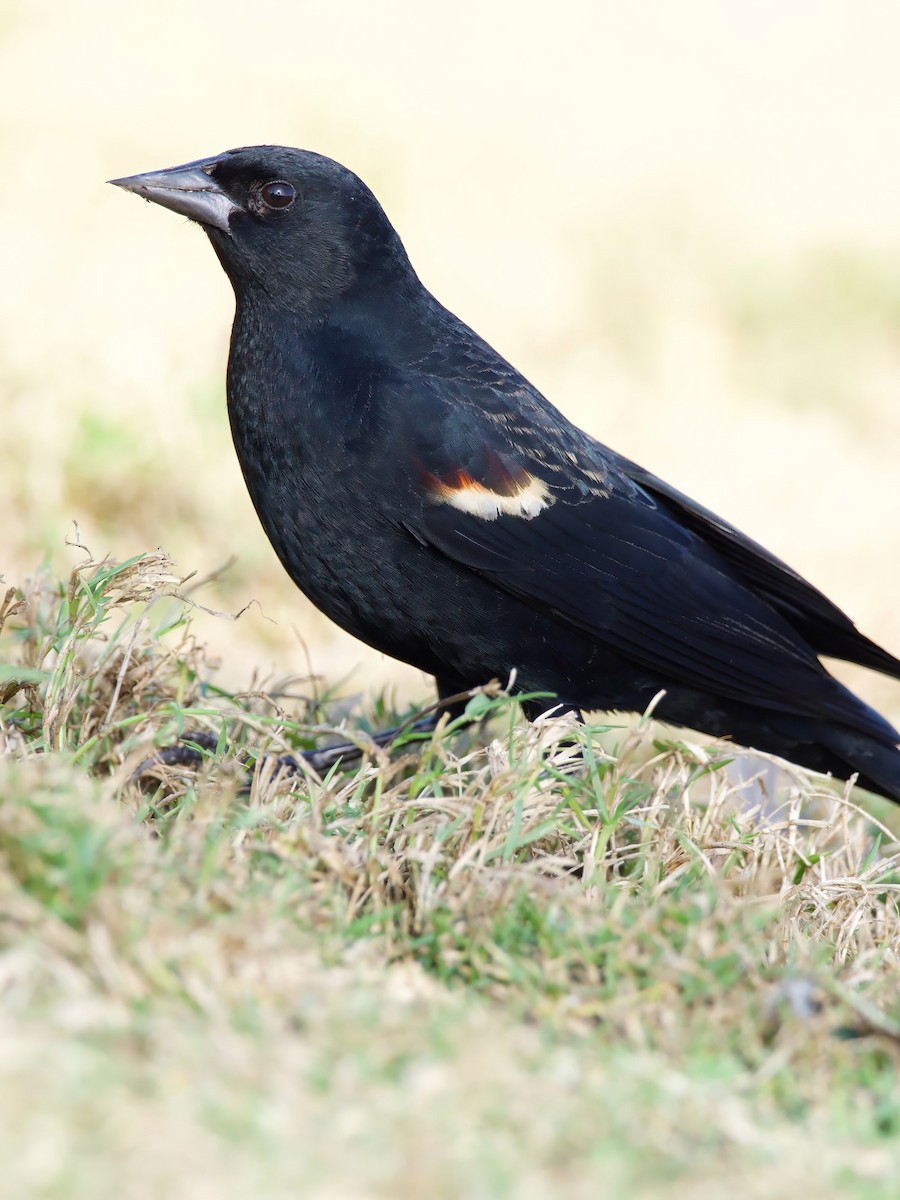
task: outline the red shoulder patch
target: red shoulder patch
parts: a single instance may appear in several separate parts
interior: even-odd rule
[[[494,520],[501,514],[522,517],[529,520],[535,517],[554,500],[543,482],[518,465],[510,469],[495,452],[489,452],[486,469],[480,478],[475,478],[467,469],[460,467],[436,473],[421,468],[421,478],[426,491],[433,501],[450,505],[465,513],[487,520]]]

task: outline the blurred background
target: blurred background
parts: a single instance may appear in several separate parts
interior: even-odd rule
[[[387,662],[327,625],[284,576],[247,500],[230,443],[222,390],[232,304],[228,284],[199,228],[104,185],[105,179],[167,166],[247,143],[278,142],[312,148],[347,163],[373,187],[402,236],[423,282],[585,428],[744,528],[824,589],[872,636],[900,652],[900,8],[887,2],[691,0],[533,5],[486,0],[470,3],[181,0],[129,6],[110,0],[0,0],[0,413],[0,572],[18,584],[44,560],[63,573],[80,557],[64,544],[76,521],[90,550],[123,558],[160,545],[202,577],[235,560],[196,597],[214,610],[245,611],[237,622],[198,612],[194,631],[221,658],[220,681],[229,686],[313,669],[352,692],[393,682],[402,696],[427,698],[430,685],[416,672]],[[873,703],[900,718],[898,685],[845,672]]]

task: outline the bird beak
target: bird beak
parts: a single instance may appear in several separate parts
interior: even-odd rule
[[[239,210],[239,206],[232,201],[211,176],[219,159],[207,159],[163,170],[107,181],[113,184],[201,223],[213,226],[230,234],[229,218],[231,214]]]

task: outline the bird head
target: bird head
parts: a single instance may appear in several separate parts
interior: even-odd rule
[[[109,182],[186,216],[202,225],[231,281],[239,301],[277,297],[279,306],[315,318],[340,298],[412,274],[402,243],[370,190],[353,172],[327,157],[309,151],[277,146],[257,146],[238,149],[164,170],[117,179]]]

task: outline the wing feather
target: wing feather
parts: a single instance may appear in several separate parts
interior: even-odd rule
[[[408,467],[421,507],[407,526],[420,542],[487,578],[502,589],[671,681],[707,689],[714,694],[791,713],[835,717],[870,733],[875,714],[829,677],[816,656],[829,653],[900,677],[900,662],[861,635],[837,607],[777,558],[712,513],[578,430],[492,352],[483,365],[459,364],[460,374],[419,375],[408,385],[404,440],[414,420],[418,429],[417,451]],[[432,481],[472,484],[513,499],[525,485],[541,498],[541,505],[446,503],[447,495],[424,482],[423,470]]]
[[[900,661],[859,632],[850,619],[822,593],[769,551],[714,514],[653,475],[622,458],[620,463],[627,476],[655,497],[680,521],[716,550],[743,580],[787,619],[819,654],[852,662],[900,679]]]
[[[486,577],[501,588],[669,680],[705,689],[713,694],[785,712],[834,717],[868,730],[872,714],[829,679],[811,649],[780,614],[729,573],[726,563],[649,499],[636,503],[633,497],[611,494],[581,504],[559,501],[532,520],[502,514],[490,523],[443,506],[424,505],[415,533],[434,549]]]

